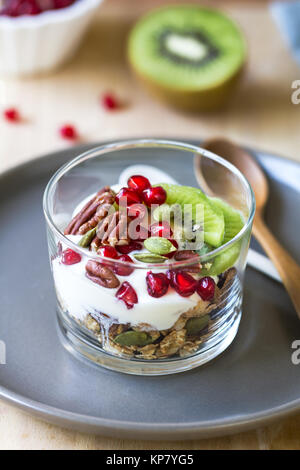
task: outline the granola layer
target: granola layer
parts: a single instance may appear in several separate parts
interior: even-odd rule
[[[199,301],[197,305],[182,314],[177,320],[172,327],[166,330],[159,330],[151,329],[151,326],[147,324],[142,324],[135,326],[128,324],[113,323],[106,315],[93,313],[87,315],[82,324],[94,334],[101,344],[104,350],[120,356],[152,360],[155,359],[164,359],[176,356],[184,357],[195,353],[201,346],[201,344],[208,340],[214,332],[214,326],[216,322],[220,322],[220,311],[225,309],[228,300],[228,296],[233,288],[234,284],[237,279],[237,273],[235,268],[229,268],[220,278],[213,301],[207,302]],[[130,342],[137,342],[141,338],[141,344],[130,344]],[[143,345],[143,341],[148,343]]]

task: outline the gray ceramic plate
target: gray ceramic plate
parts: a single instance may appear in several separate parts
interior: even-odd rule
[[[300,338],[300,323],[282,286],[249,268],[245,280],[244,312],[239,332],[232,346],[220,357],[207,365],[183,374],[163,377],[148,377],[128,376],[95,367],[76,359],[63,348],[57,336],[54,293],[49,267],[41,200],[46,182],[57,168],[87,147],[56,153],[16,168],[0,176],[0,340],[5,341],[7,349],[7,365],[0,365],[0,397],[51,422],[67,427],[116,437],[154,439],[187,439],[235,432],[258,426],[300,409],[300,366],[291,364],[292,341]],[[300,165],[271,155],[256,153],[270,179],[271,195],[266,216],[269,226],[300,263],[299,241],[300,225],[299,215],[300,199]],[[180,173],[185,162],[181,161],[175,169]]]

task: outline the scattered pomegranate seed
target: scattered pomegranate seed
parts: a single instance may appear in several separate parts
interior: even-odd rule
[[[164,203],[166,200],[167,196],[166,192],[163,187],[159,186],[151,188],[149,188],[143,191],[143,197],[145,204],[149,207],[154,204],[160,205]]]
[[[71,265],[79,263],[81,260],[81,255],[71,249],[67,249],[63,251],[61,260],[63,264],[67,265]]]
[[[59,132],[62,138],[70,140],[77,140],[78,138],[78,134],[76,128],[72,125],[63,125],[59,130]]]
[[[141,194],[145,190],[151,188],[151,185],[148,179],[145,177],[141,175],[134,175],[129,178],[127,183],[128,187],[136,191]]]
[[[130,284],[130,283],[126,281],[121,285],[116,294],[116,297],[121,300],[125,303],[127,308],[129,309],[133,308],[134,304],[138,303],[138,298],[136,293],[134,289]]]
[[[116,274],[122,276],[129,276],[134,270],[135,269],[128,266],[124,266],[114,265],[113,269]],[[133,263],[133,260],[126,254],[122,255],[118,258],[121,261],[132,263]]]
[[[169,223],[166,221],[162,221],[164,222],[157,222],[153,224],[150,226],[150,230],[151,236],[153,236],[167,238],[169,239],[173,234],[172,230]]]
[[[215,292],[215,283],[213,279],[211,277],[207,276],[200,279],[197,286],[197,292],[200,297],[205,301],[209,301],[213,299]]]
[[[122,254],[128,254],[133,251],[141,250],[142,248],[142,244],[137,242],[138,241],[129,241],[131,242],[127,245],[123,245],[117,246],[117,250]]]
[[[142,203],[141,198],[137,192],[129,188],[122,188],[116,196],[116,201],[118,205],[126,206],[126,207],[130,206],[134,204],[138,204]]]
[[[103,107],[107,110],[114,110],[118,108],[119,108],[119,104],[116,98],[113,94],[109,93],[105,93],[107,94],[102,95],[101,100]]]
[[[164,296],[167,292],[169,287],[169,281],[167,277],[164,273],[152,273],[151,271],[147,273],[146,278],[147,290],[150,296],[157,298]]]
[[[196,290],[197,286],[197,282],[192,276],[187,273],[183,271],[175,271],[175,273],[171,275],[171,283],[174,288],[178,294],[184,297],[188,297],[192,295]]]
[[[17,109],[15,108],[8,108],[3,111],[3,114],[6,120],[10,122],[19,122],[20,120],[20,115]]]
[[[119,258],[119,256],[116,249],[112,246],[108,245],[106,246],[100,247],[97,252],[100,255],[108,258],[117,259]]]

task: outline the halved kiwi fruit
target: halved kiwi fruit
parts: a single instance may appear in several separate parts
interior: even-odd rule
[[[130,63],[137,74],[155,94],[172,104],[179,107],[194,110],[206,110],[216,108],[227,99],[239,76],[246,59],[246,48],[243,36],[237,26],[226,16],[218,11],[193,5],[182,5],[165,7],[153,11],[141,19],[131,31],[128,44],[128,55]]]

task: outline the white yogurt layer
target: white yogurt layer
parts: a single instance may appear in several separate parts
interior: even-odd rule
[[[86,271],[85,267],[88,261],[88,256],[79,263],[72,265],[66,265],[62,264],[59,258],[53,259],[52,265],[55,284],[57,293],[64,309],[71,315],[80,320],[84,319],[88,313],[99,312],[104,313],[110,317],[120,323],[129,323],[134,326],[142,323],[146,323],[159,330],[171,328],[177,320],[181,314],[194,307],[201,301],[197,293],[185,298],[176,293],[173,289],[169,289],[168,293],[162,297],[158,298],[151,297],[147,292],[146,279],[147,269],[135,269],[131,275],[127,276],[117,276],[121,283],[125,281],[129,282],[135,290],[138,297],[138,302],[132,309],[128,309],[123,301],[116,298],[115,295],[118,289],[108,289],[97,284],[88,279],[85,275]],[[74,242],[77,243],[81,237],[77,235],[71,235],[67,237]],[[162,270],[152,268],[152,272],[161,272]]]

